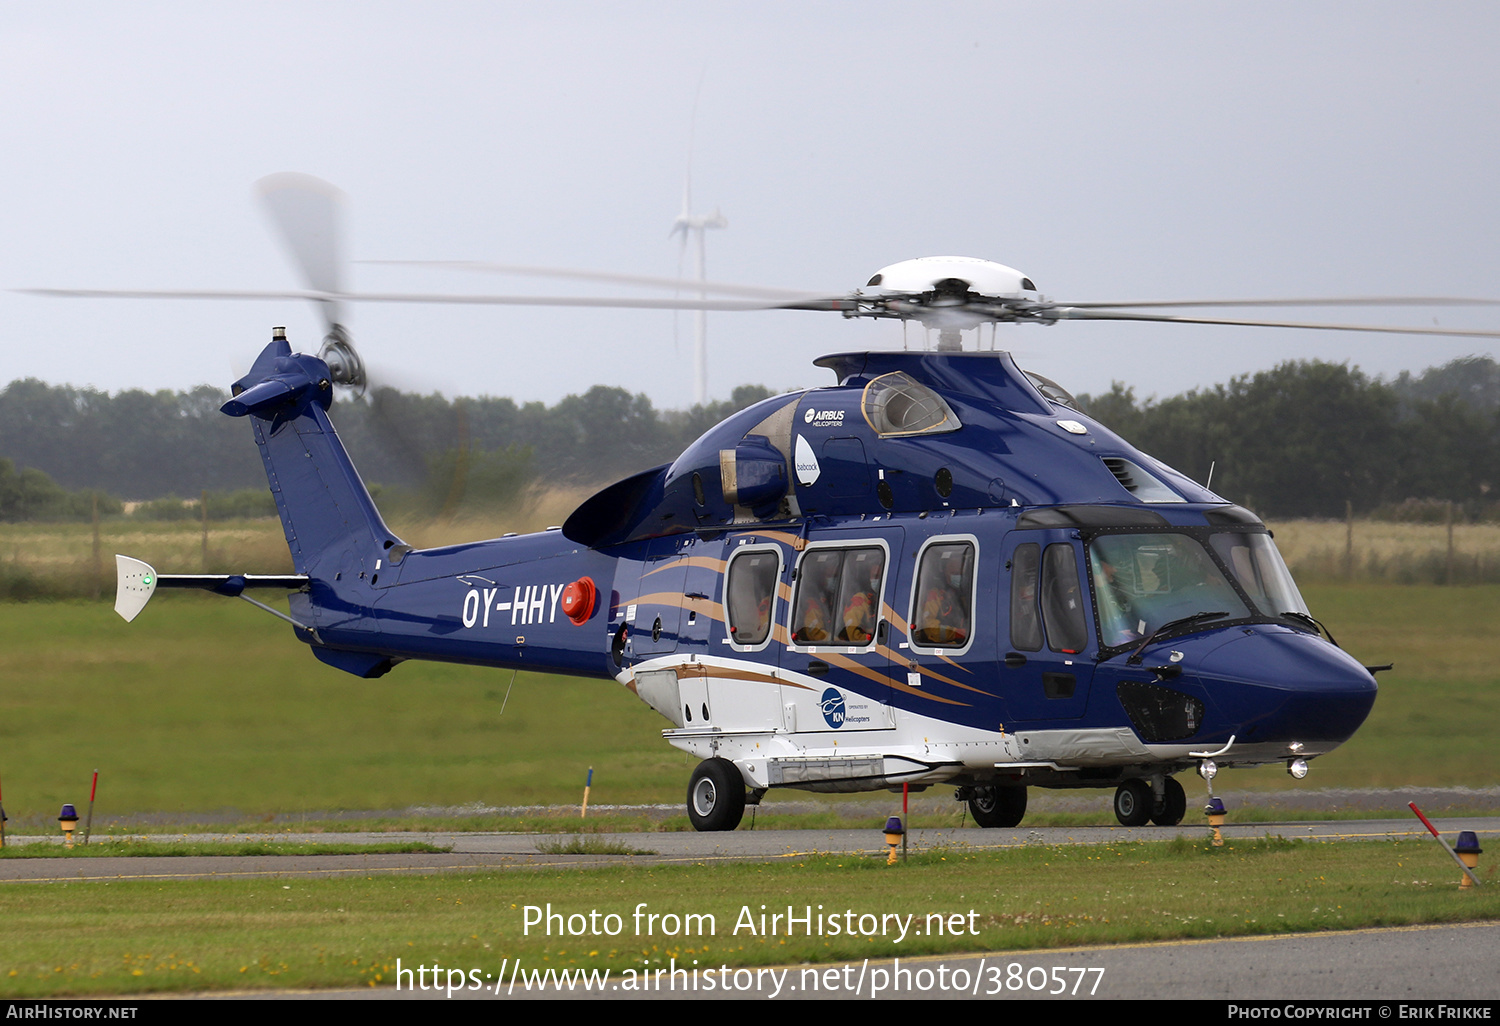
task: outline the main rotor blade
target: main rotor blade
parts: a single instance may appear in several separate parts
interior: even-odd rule
[[[576,307],[636,309],[720,310],[726,311],[782,309],[794,309],[835,311],[854,308],[852,302],[842,297],[822,297],[786,302],[722,299],[665,299],[614,297],[471,295],[411,293],[352,293],[308,290],[125,290],[28,288],[12,290],[19,293],[57,297],[237,300],[295,299],[313,301],[336,306],[344,302],[410,303]]]
[[[295,299],[326,303],[332,303],[346,297],[342,294],[299,290],[130,290],[38,288],[9,289],[15,293],[56,297],[89,298],[191,299],[240,300]]]
[[[1492,299],[1465,297],[1343,297],[1233,300],[1101,302],[1056,303],[1057,306],[1081,309],[1182,308],[1241,307],[1368,306],[1485,306],[1500,305],[1500,299]]]
[[[426,294],[422,293],[348,293],[341,297],[352,301],[392,303],[424,303],[646,309],[657,309],[742,311],[783,309],[840,310],[853,307],[845,297],[819,297],[791,301],[675,298],[668,299],[609,297]]]
[[[721,299],[600,297],[431,294],[417,293],[349,293],[302,290],[119,290],[30,288],[10,290],[19,293],[59,297],[236,300],[294,299],[321,302],[334,307],[345,301],[365,302],[569,307],[609,309],[656,309],[738,311],[782,309],[855,313],[859,308],[858,301],[845,297],[821,297],[785,302]],[[1074,306],[1047,306],[1045,317],[1029,317],[1022,320],[1072,320],[1131,321],[1309,329],[1459,337],[1500,338],[1500,331],[1406,326],[1332,324],[1324,322],[1278,321],[1121,312]]]
[[[1053,311],[1059,320],[1102,320],[1183,323],[1210,325],[1246,326],[1385,333],[1461,337],[1500,338],[1500,331],[1375,325],[1353,325],[1310,322],[1274,321],[1188,317],[1172,315],[1113,313],[1061,307]]]
[[[310,289],[331,297],[341,293],[344,256],[342,251],[344,194],[330,183],[306,174],[288,172],[270,175],[259,180],[255,187],[284,244],[292,255]],[[345,323],[344,312],[336,298],[322,298],[323,312],[329,326]]]
[[[357,263],[378,265],[426,267],[531,277],[544,277],[671,289],[685,291],[794,301],[821,297],[823,293],[732,283],[700,281],[682,278],[521,265],[512,265],[480,261],[364,260]]]

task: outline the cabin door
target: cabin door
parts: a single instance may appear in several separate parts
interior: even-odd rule
[[[800,733],[828,731],[847,732],[894,728],[894,712],[890,702],[893,671],[889,618],[902,546],[901,529],[889,529],[877,535],[866,529],[857,533],[821,534],[797,556],[784,624],[787,640],[779,661],[785,729]]]

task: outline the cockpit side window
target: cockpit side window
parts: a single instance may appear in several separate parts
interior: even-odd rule
[[[1234,577],[1261,612],[1271,616],[1280,616],[1288,612],[1308,613],[1308,609],[1278,551],[1268,535],[1255,532],[1245,533],[1224,531],[1211,534],[1212,548],[1228,566]]]
[[[736,645],[753,646],[763,644],[769,636],[773,619],[776,584],[780,569],[780,554],[774,551],[760,550],[737,554],[732,559],[727,570],[725,591],[728,628],[731,639]]]
[[[1077,568],[1077,559],[1072,545],[1067,543],[1048,544],[1043,556],[1042,591],[1042,612],[1049,648],[1062,653],[1075,654],[1083,650],[1087,642],[1087,627],[1083,609],[1084,601]]]
[[[1037,595],[1040,547],[1037,543],[1028,543],[1017,546],[1012,562],[1010,629],[1012,647],[1022,651],[1039,651],[1042,646],[1042,632],[1037,610]]]

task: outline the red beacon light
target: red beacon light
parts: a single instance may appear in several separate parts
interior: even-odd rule
[[[572,623],[581,626],[590,618],[595,608],[598,591],[594,581],[589,576],[584,576],[566,586],[563,591],[561,601],[562,610]]]

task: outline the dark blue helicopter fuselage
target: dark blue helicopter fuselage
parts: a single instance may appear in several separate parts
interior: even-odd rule
[[[1271,762],[1322,754],[1347,739],[1369,713],[1377,688],[1369,671],[1315,632],[1260,520],[1150,457],[1042,389],[1003,353],[842,354],[818,362],[838,375],[837,385],[771,398],[727,419],[669,464],[628,478],[588,499],[560,530],[415,551],[385,527],[328,420],[327,368],[278,342],[267,348],[225,411],[251,417],[297,569],[310,583],[292,597],[291,611],[320,660],[361,676],[378,676],[403,659],[428,659],[618,679],[673,722],[666,737],[684,750],[732,761],[750,786],[846,790],[942,781],[1092,786],[1176,771],[1213,752],[1223,764]]]

